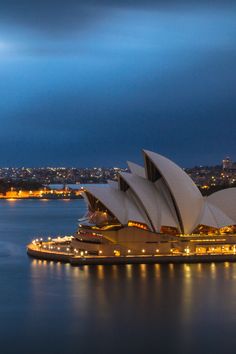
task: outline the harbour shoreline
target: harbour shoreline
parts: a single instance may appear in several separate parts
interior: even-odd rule
[[[113,265],[136,264],[156,264],[160,263],[164,264],[177,263],[193,263],[232,262],[236,262],[236,254],[208,254],[200,255],[196,254],[180,255],[175,255],[171,254],[163,255],[160,254],[156,255],[141,255],[113,256],[81,256],[75,255],[71,253],[67,254],[62,252],[49,251],[40,249],[30,243],[27,247],[27,252],[28,256],[42,260],[52,261],[57,262],[69,263],[73,266],[90,265]]]

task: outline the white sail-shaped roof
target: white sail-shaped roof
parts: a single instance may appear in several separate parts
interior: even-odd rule
[[[132,174],[145,178],[145,171],[144,167],[141,166],[135,163],[128,161],[127,162],[128,166]]]
[[[159,232],[162,225],[166,225],[174,227],[178,227],[174,219],[168,206],[161,193],[159,193],[154,184],[148,180],[144,178],[137,175],[132,174],[128,173],[120,173],[120,175],[126,182],[136,195],[143,207],[153,227],[154,231]]]
[[[107,182],[111,188],[118,189],[118,182],[112,180],[108,180]]]
[[[221,228],[225,226],[232,225],[234,224],[233,220],[220,209],[216,206],[207,201],[208,198],[207,198],[204,207],[203,212],[200,219],[199,220],[198,224],[201,225],[205,225],[211,227],[217,228]]]
[[[199,218],[198,225],[203,225],[211,227],[218,228],[218,224],[217,221],[211,211],[207,202],[206,202],[203,209],[201,217]]]
[[[96,204],[91,195],[102,203],[116,218],[123,225],[127,225],[129,221],[134,221],[146,224],[151,231],[160,232],[162,226],[174,227],[186,234],[192,233],[199,225],[203,225],[216,228],[220,228],[231,225],[236,225],[236,188],[231,188],[214,193],[208,197],[204,198],[192,179],[179,167],[167,158],[153,152],[144,150],[145,168],[129,161],[128,163],[131,173],[120,173],[118,177],[118,182],[113,181],[109,181],[107,186],[103,187],[99,186],[89,186],[85,191],[87,203],[91,205],[92,208],[96,209]]]
[[[232,219],[233,224],[230,225],[236,225],[236,188],[227,188],[229,189],[224,189],[214,193],[209,196],[208,195],[207,201],[217,207],[221,210],[231,219]]]
[[[106,186],[107,187],[94,186],[90,186],[85,189],[96,198],[118,219],[121,224],[126,225],[130,219],[131,220],[147,224],[148,227],[151,228],[151,226],[148,222],[142,215],[138,209],[135,204],[131,199],[127,197],[126,193],[114,188]]]
[[[162,176],[171,193],[177,210],[176,211],[179,215],[181,219],[183,232],[186,233],[191,233],[195,228],[204,204],[204,201],[200,191],[190,177],[179,167],[174,163],[168,159],[160,155],[150,151],[144,150],[145,155],[150,159],[155,166],[160,175]]]
[[[208,203],[208,205],[211,211],[214,216],[215,220],[217,221],[218,227],[219,228],[221,228],[225,226],[233,225],[234,223],[234,221],[219,208],[215,206],[210,203]]]
[[[159,178],[154,184],[157,191],[160,196],[160,203],[162,211],[161,224],[163,226],[171,226],[175,227],[180,231],[181,229],[176,213],[172,198],[169,190],[163,178]],[[168,209],[168,213],[166,212],[165,211],[166,207]]]

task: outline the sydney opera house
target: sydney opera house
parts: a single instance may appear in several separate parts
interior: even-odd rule
[[[156,153],[144,150],[144,167],[128,161],[130,173],[120,173],[117,182],[110,181],[107,186],[89,186],[83,193],[88,207],[88,211],[85,217],[81,219],[78,231],[73,241],[73,246],[79,254],[108,256],[147,255],[219,254],[235,253],[236,249],[236,188],[230,188],[216,192],[207,197],[203,197],[200,191],[191,178],[186,174],[184,170],[168,159]]]

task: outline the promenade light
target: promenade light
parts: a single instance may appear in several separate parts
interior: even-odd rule
[[[131,252],[131,250],[129,248],[127,252],[130,254]]]
[[[188,254],[190,253],[190,249],[188,248],[189,247],[185,248],[185,253]]]
[[[156,253],[159,253],[159,249],[156,249]]]
[[[81,250],[80,255],[83,256],[84,254],[83,250],[82,252]]]
[[[103,251],[99,250],[99,254],[102,254],[102,252]]]
[[[142,253],[145,253],[145,249],[142,249]]]

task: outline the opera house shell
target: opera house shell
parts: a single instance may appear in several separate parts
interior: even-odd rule
[[[193,181],[185,171],[167,158],[151,151],[143,150],[144,167],[128,161],[129,172],[119,173],[117,182],[111,181],[107,185],[99,186],[88,186],[84,192],[84,197],[87,203],[88,209],[87,215],[81,220],[75,242],[77,248],[89,253],[110,255],[134,254],[152,254],[159,252],[164,254],[189,252],[198,253],[232,250],[236,243],[236,188],[230,188],[216,192],[207,197],[203,197],[200,191]]]

